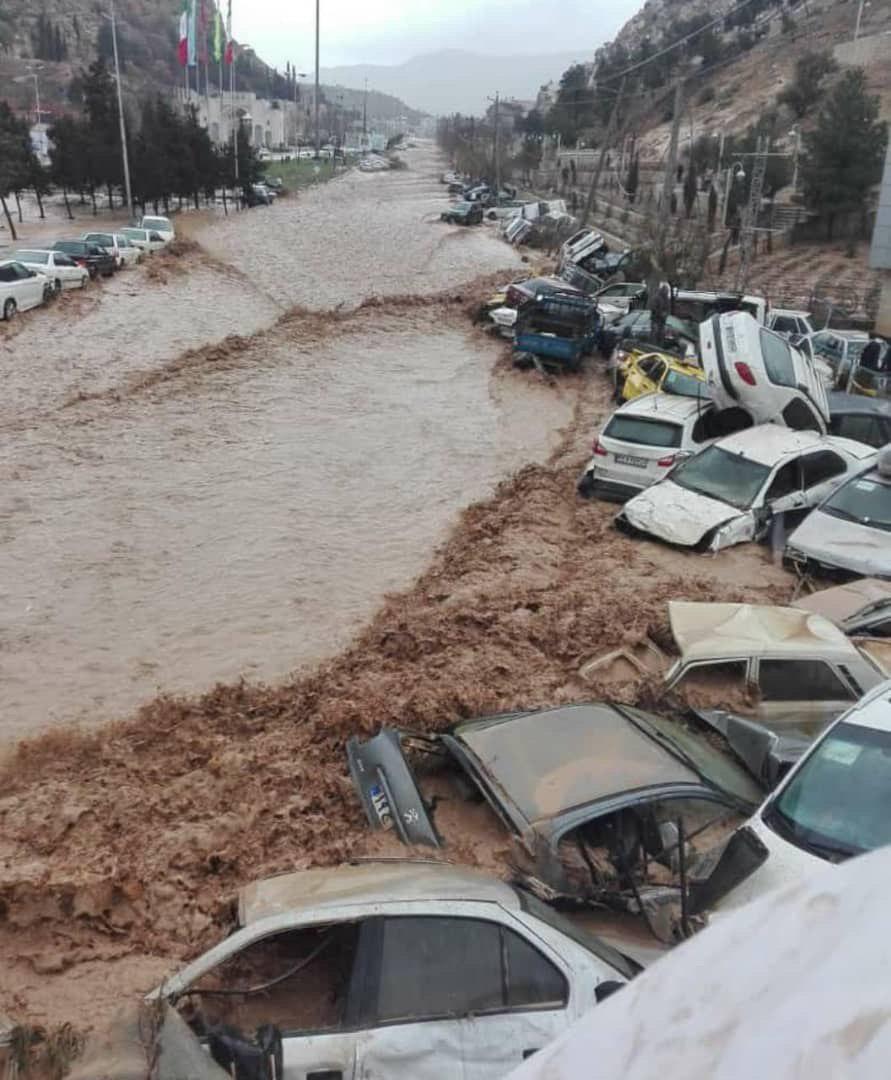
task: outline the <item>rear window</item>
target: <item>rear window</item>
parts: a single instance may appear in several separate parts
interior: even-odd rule
[[[86,249],[86,245],[80,242],[59,241],[53,246],[58,250],[80,254]]]
[[[677,448],[681,446],[682,429],[680,425],[661,420],[651,420],[633,416],[616,414],[610,420],[603,432],[604,436],[624,442],[641,445],[663,448]]]
[[[35,251],[18,251],[14,253],[16,259],[24,263],[48,264],[49,256],[47,252]]]
[[[768,377],[773,384],[791,387],[796,387],[796,382],[793,358],[788,344],[775,334],[761,329],[761,345],[764,362]]]

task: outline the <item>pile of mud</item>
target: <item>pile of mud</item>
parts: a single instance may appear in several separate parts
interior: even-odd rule
[[[778,600],[787,596],[787,578],[754,549],[717,562],[626,539],[611,527],[614,507],[577,500],[574,487],[591,433],[591,418],[609,410],[605,381],[594,377],[580,384],[576,417],[547,466],[528,466],[498,488],[493,497],[466,510],[428,569],[409,590],[392,597],[349,649],[308,676],[277,686],[221,685],[198,699],[159,698],[130,719],[86,734],[64,729],[21,744],[3,766],[0,806],[0,957],[28,960],[38,972],[135,952],[175,958],[196,953],[217,938],[230,921],[235,889],[255,877],[318,864],[330,864],[370,849],[370,841],[347,774],[343,743],[351,734],[371,734],[384,724],[432,731],[477,714],[542,706],[597,696],[577,675],[579,664],[593,653],[648,632],[663,637],[668,598]],[[619,689],[626,701],[637,697],[642,687],[632,683]],[[466,858],[485,861],[469,844]]]

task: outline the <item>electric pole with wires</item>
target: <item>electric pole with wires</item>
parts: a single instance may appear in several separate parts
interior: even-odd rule
[[[596,207],[596,196],[604,167],[606,156],[615,134],[625,86],[625,79],[623,78],[611,112],[597,165],[594,171],[581,220],[582,227],[586,226],[591,214]]]
[[[769,141],[765,136],[759,136],[756,151],[748,200],[742,225],[739,259],[735,288],[738,293],[744,291],[747,284],[762,200],[763,188],[767,164]]]

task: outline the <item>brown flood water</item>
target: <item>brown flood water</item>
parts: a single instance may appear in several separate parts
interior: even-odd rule
[[[488,231],[461,232],[433,220],[444,200],[430,152],[418,150],[408,172],[384,176],[349,175],[297,201],[208,225],[199,239],[212,256],[195,255],[188,272],[123,274],[102,291],[21,320],[13,335],[0,339],[0,364],[8,385],[0,422],[0,741],[73,719],[93,722],[124,714],[159,691],[201,692],[218,680],[276,678],[338,649],[373,611],[387,591],[404,586],[421,570],[460,508],[489,492],[497,481],[526,462],[544,460],[572,413],[569,392],[491,374],[498,348],[433,307],[375,309],[307,330],[298,318],[236,345],[194,369],[134,391],[132,380],[168,370],[184,348],[269,328],[290,303],[318,309],[353,307],[369,294],[432,293],[513,263],[514,255]],[[275,235],[282,255],[277,263],[269,253]],[[224,263],[227,246],[239,267]]]

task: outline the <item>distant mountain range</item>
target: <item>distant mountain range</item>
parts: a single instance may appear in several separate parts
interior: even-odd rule
[[[506,56],[491,56],[460,50],[445,50],[415,57],[399,65],[389,66],[365,64],[320,69],[323,83],[362,88],[367,77],[369,88],[399,97],[415,108],[436,115],[445,115],[457,112],[481,116],[497,90],[505,99],[534,100],[541,85],[560,77],[565,70],[574,63],[593,59],[593,50],[581,48],[577,54],[565,52],[548,54]]]

